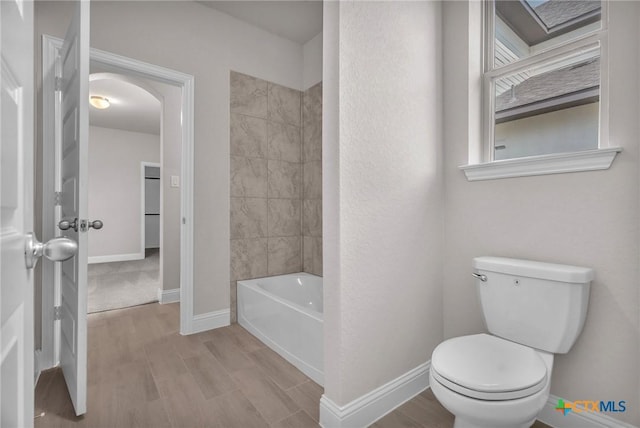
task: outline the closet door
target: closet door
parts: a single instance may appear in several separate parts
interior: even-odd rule
[[[60,363],[76,415],[86,414],[87,384],[87,301],[88,215],[88,150],[89,78],[89,1],[76,1],[74,16],[67,31],[60,55],[62,74],[62,140],[61,167],[62,199],[61,204],[62,218],[75,226],[60,228],[64,230],[63,235],[77,242],[78,249],[77,256],[62,263],[61,270],[61,318]]]

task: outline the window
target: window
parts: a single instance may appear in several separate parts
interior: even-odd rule
[[[470,180],[608,168],[620,148],[608,148],[606,104],[607,95],[606,66],[606,4],[596,0],[487,0],[484,4],[483,141],[482,163],[462,167]],[[487,171],[498,168],[499,172]]]

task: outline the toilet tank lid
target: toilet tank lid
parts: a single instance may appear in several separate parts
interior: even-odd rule
[[[594,278],[594,271],[590,268],[525,260],[500,257],[478,257],[473,259],[473,267],[478,270],[487,271],[512,275],[556,281],[574,283],[588,283]]]

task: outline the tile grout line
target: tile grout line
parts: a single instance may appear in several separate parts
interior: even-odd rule
[[[301,412],[305,413],[309,418],[317,423],[319,423],[303,409],[299,407],[299,409],[287,416],[279,420],[269,424],[270,428],[276,426],[285,420],[298,413]]]

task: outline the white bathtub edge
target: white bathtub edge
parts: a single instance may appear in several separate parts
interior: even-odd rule
[[[238,323],[244,328],[277,353],[282,357],[301,371],[315,382],[321,386],[324,386],[324,377],[323,373],[295,356],[283,348],[265,335],[243,316],[242,312],[239,309],[238,314]]]
[[[360,427],[369,426],[398,407],[411,399],[429,387],[429,381],[430,359],[395,379],[371,391],[343,406],[339,406],[323,393],[320,402],[320,426],[324,428]]]
[[[323,322],[323,313],[305,308],[296,303],[278,295],[265,290],[257,284],[257,281],[267,279],[271,279],[275,277],[266,277],[264,278],[259,278],[248,280],[237,281],[237,286],[243,286],[248,288],[255,292],[274,300],[306,316],[308,316],[319,322]],[[299,272],[295,274],[280,275],[280,277],[300,276]],[[304,275],[309,276],[317,277],[316,275],[308,274]]]

